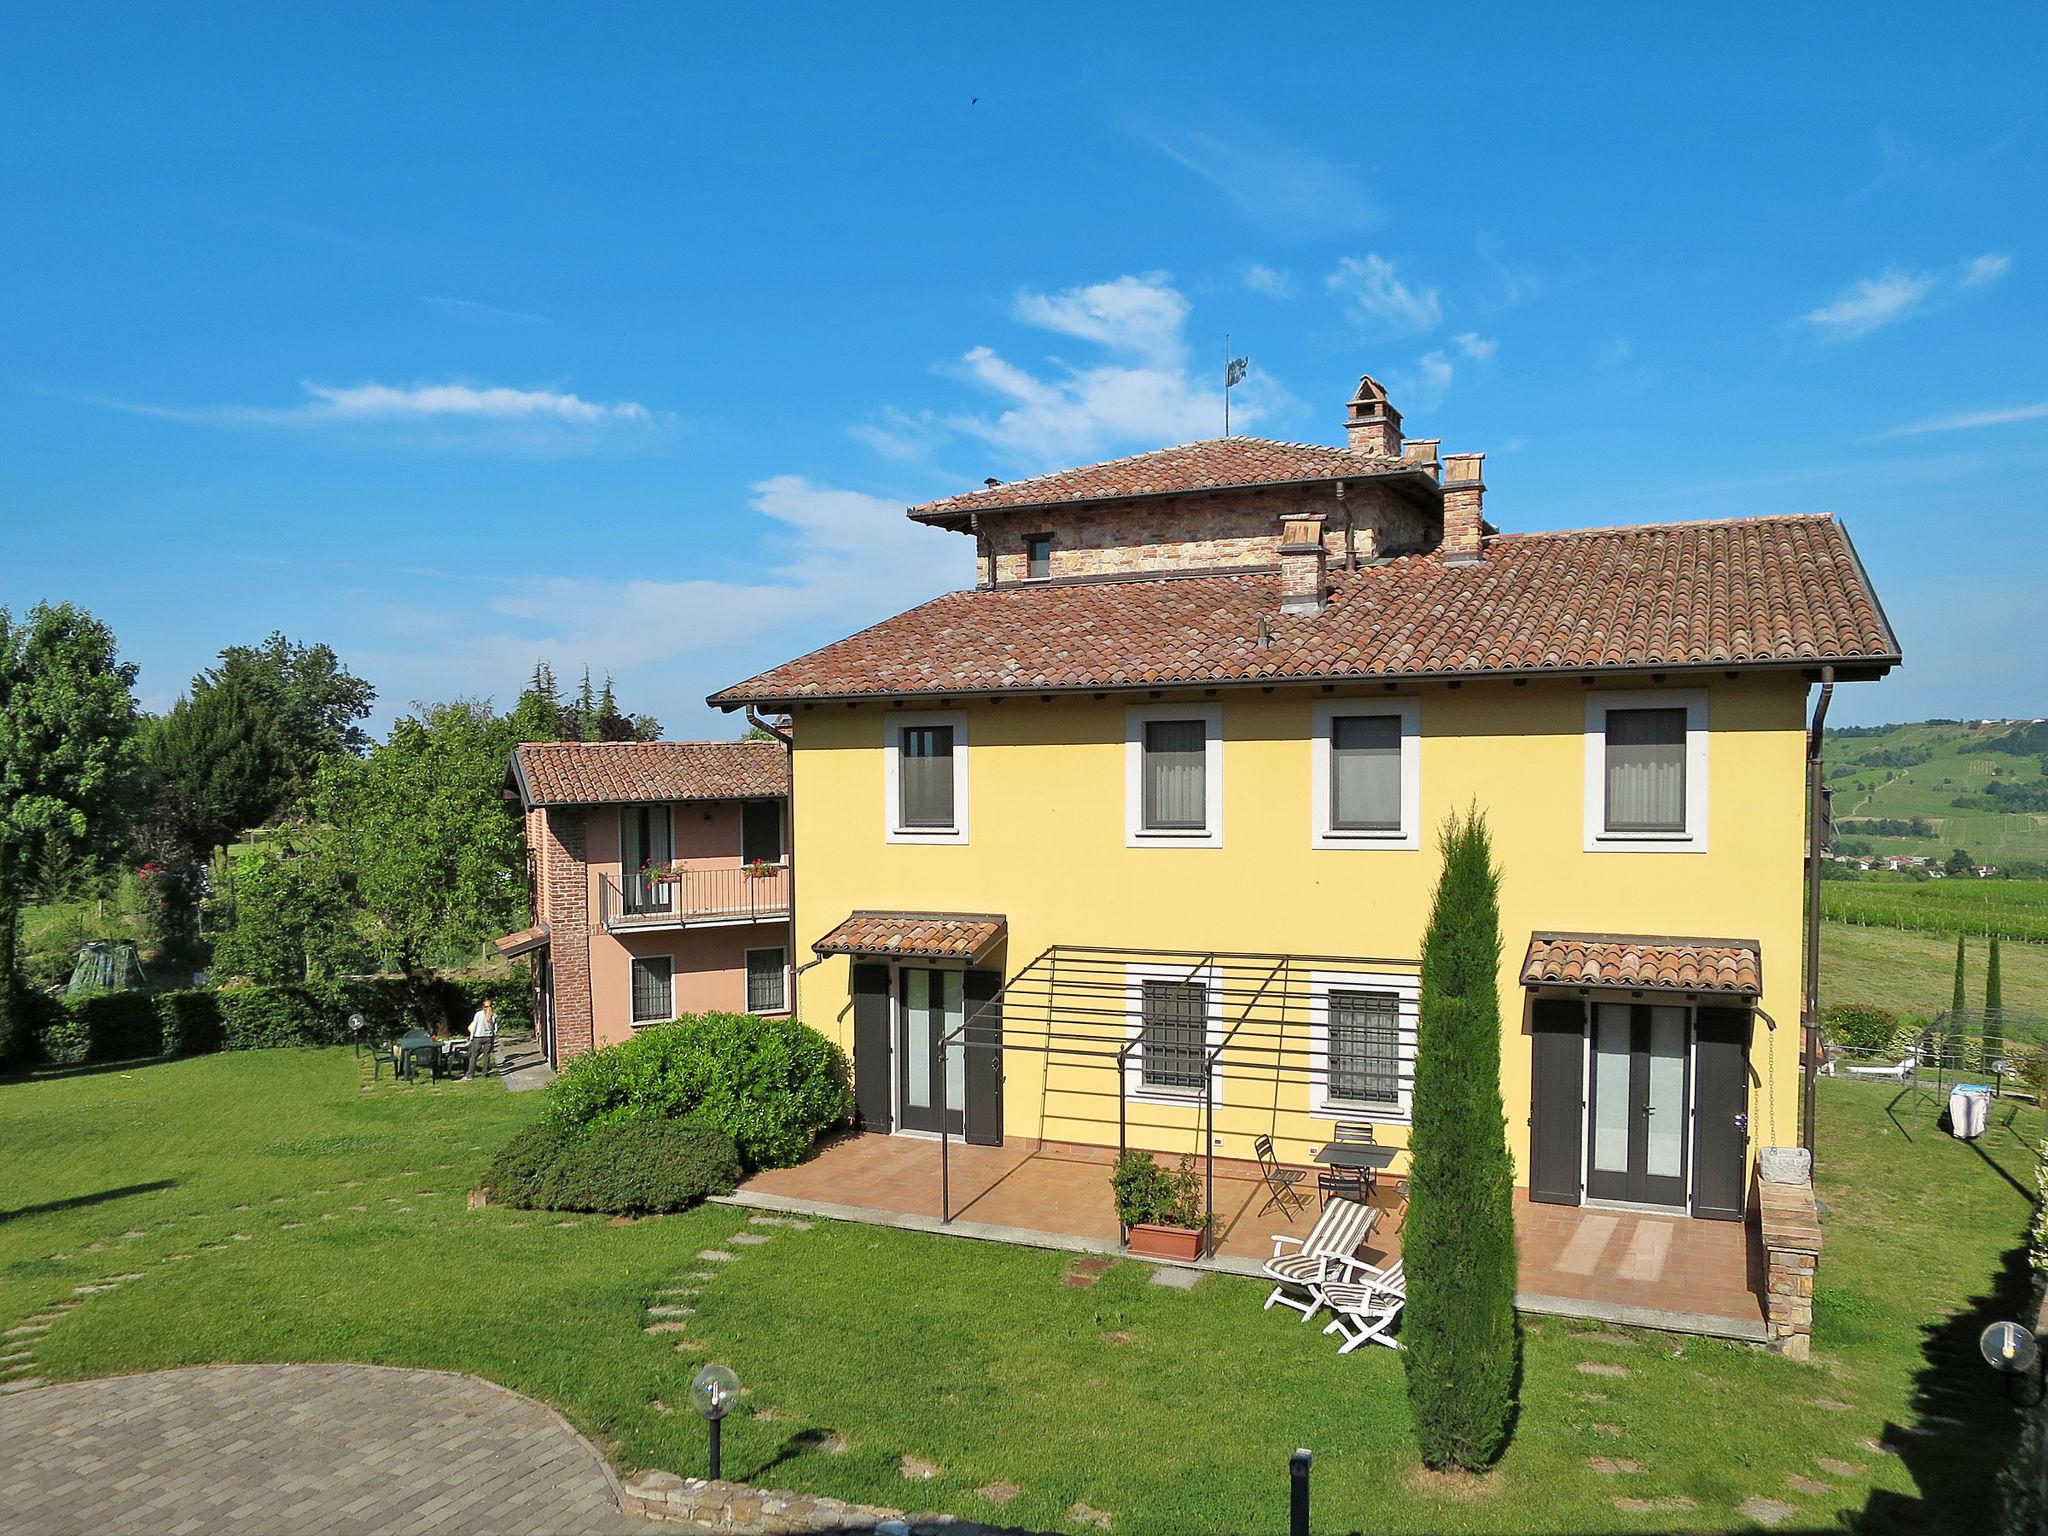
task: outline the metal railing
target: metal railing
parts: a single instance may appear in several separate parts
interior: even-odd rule
[[[755,865],[673,870],[659,875],[628,875],[623,885],[610,874],[600,874],[600,920],[606,931],[789,917],[791,910],[791,868],[787,860],[778,865]]]

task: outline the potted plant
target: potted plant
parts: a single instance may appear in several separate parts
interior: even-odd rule
[[[780,872],[783,866],[779,863],[757,858],[744,866],[746,874],[749,878],[762,878]]]
[[[681,871],[678,867],[662,864],[651,858],[643,862],[640,872],[643,881],[652,888],[658,889],[676,884],[681,878]]]
[[[1208,1216],[1202,1211],[1202,1185],[1191,1155],[1183,1155],[1176,1170],[1168,1172],[1148,1152],[1126,1152],[1112,1169],[1111,1181],[1120,1221],[1127,1230],[1129,1252],[1139,1256],[1191,1261],[1200,1257]]]

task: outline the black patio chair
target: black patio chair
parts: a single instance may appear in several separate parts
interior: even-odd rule
[[[1263,1214],[1277,1205],[1284,1216],[1298,1214],[1305,1209],[1305,1202],[1295,1187],[1306,1178],[1305,1170],[1283,1168],[1279,1163],[1271,1136],[1262,1134],[1254,1139],[1254,1148],[1263,1181],[1268,1195],[1258,1214]]]
[[[1352,1199],[1364,1203],[1369,1201],[1373,1187],[1373,1177],[1369,1169],[1334,1166],[1318,1170],[1318,1190],[1320,1203],[1325,1207],[1332,1197]],[[1376,1133],[1372,1124],[1364,1122],[1338,1122],[1332,1139],[1335,1144],[1377,1146]]]

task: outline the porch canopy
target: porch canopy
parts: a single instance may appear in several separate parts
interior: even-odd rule
[[[1522,969],[1522,984],[1702,993],[1754,998],[1761,994],[1760,948],[1756,940],[1537,932],[1532,935]]]
[[[524,955],[549,945],[551,936],[548,925],[541,924],[493,939],[493,946],[503,958],[510,959]]]
[[[1006,921],[1001,915],[856,911],[812,946],[817,955],[966,961],[971,966],[992,951],[1006,934]]]
[[[933,1079],[937,1088],[941,1146],[941,1220],[952,1221],[944,1059],[959,1050],[973,1071],[974,1057],[1026,1051],[1056,1063],[1090,1064],[1115,1071],[1119,1157],[1128,1150],[1133,1095],[1125,1089],[1137,1077],[1146,1109],[1164,1102],[1196,1111],[1192,1147],[1204,1160],[1204,1210],[1212,1217],[1204,1242],[1212,1247],[1215,1209],[1215,1117],[1219,1104],[1277,1125],[1282,1115],[1306,1118],[1315,1083],[1328,1084],[1327,1044],[1317,1044],[1317,1031],[1326,1030],[1331,992],[1393,993],[1397,1012],[1393,1048],[1399,1103],[1412,1092],[1414,1032],[1420,962],[1414,959],[1054,945],[1019,970],[986,1002],[968,1004],[962,1022],[940,1038]],[[1154,1019],[1162,1037],[1153,1047],[1172,1052],[1181,1086],[1143,1085],[1140,1055],[1146,1044],[1146,988],[1202,988],[1199,1012],[1191,1019],[1183,1007],[1172,1020]],[[1302,1085],[1302,1104],[1282,1106],[1281,1087],[1289,1082]]]

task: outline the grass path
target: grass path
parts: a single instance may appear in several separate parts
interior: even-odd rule
[[[1997,1290],[2026,1219],[2034,1114],[1973,1150],[1933,1133],[1931,1108],[1893,1109],[1877,1084],[1827,1083],[1822,1106],[1832,1220],[1820,1294],[1822,1359],[1804,1367],[1731,1345],[1542,1320],[1529,1325],[1520,1431],[1503,1467],[1479,1489],[1427,1478],[1414,1466],[1399,1355],[1375,1349],[1341,1360],[1315,1329],[1258,1308],[1261,1287],[1212,1276],[1187,1293],[1149,1284],[1150,1267],[835,1223],[765,1222],[729,1206],[636,1223],[466,1208],[488,1151],[534,1108],[491,1084],[363,1087],[352,1057],[335,1051],[251,1053],[1,1085],[0,1324],[35,1330],[7,1339],[11,1379],[61,1379],[214,1361],[342,1359],[474,1371],[558,1405],[626,1469],[702,1472],[703,1429],[682,1404],[689,1376],[709,1356],[731,1363],[751,1390],[725,1441],[729,1471],[764,1484],[1058,1530],[1105,1511],[1121,1533],[1280,1529],[1289,1449],[1315,1447],[1318,1524],[1389,1532],[1646,1531],[1742,1525],[1744,1506],[1819,1527],[1863,1511],[1873,1529],[1982,1530],[1981,1475],[2000,1451],[2006,1411],[1954,1351]],[[1919,1437],[1898,1427],[1962,1413],[1962,1423]]]

